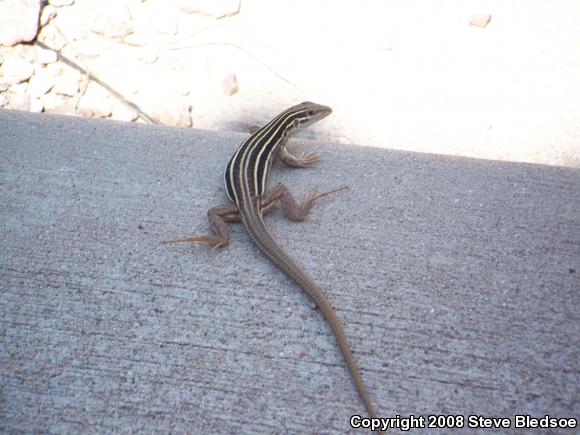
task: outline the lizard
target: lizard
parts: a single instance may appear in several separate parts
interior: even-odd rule
[[[245,227],[251,239],[262,253],[266,257],[313,299],[328,323],[336,339],[361,400],[371,418],[378,418],[376,414],[355,361],[343,326],[329,301],[320,288],[303,268],[280,247],[265,226],[262,215],[280,203],[285,216],[294,221],[304,221],[316,200],[347,188],[343,187],[320,193],[312,192],[300,203],[295,200],[286,186],[282,184],[266,191],[269,172],[273,161],[278,158],[290,167],[308,167],[318,162],[319,158],[314,152],[303,153],[299,156],[292,155],[287,149],[287,141],[296,129],[308,126],[330,115],[333,111],[330,107],[310,102],[302,102],[283,111],[269,122],[257,130],[242,142],[227,164],[224,174],[226,193],[230,203],[211,208],[207,213],[212,235],[187,237],[168,241],[163,243],[197,242],[204,243],[213,249],[226,246],[229,242],[229,231],[226,223],[241,221]]]

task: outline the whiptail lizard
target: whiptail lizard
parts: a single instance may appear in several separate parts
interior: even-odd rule
[[[371,417],[377,417],[355,362],[343,327],[330,303],[318,286],[294,259],[289,256],[278,244],[266,229],[262,215],[279,203],[287,217],[294,221],[302,221],[307,218],[309,212],[315,201],[319,198],[347,188],[343,187],[322,193],[310,193],[301,204],[296,202],[287,188],[281,184],[266,191],[269,170],[274,159],[278,157],[286,164],[293,167],[305,167],[315,164],[318,160],[316,153],[310,152],[297,157],[289,153],[286,146],[288,139],[297,128],[310,125],[328,116],[333,111],[329,107],[309,102],[304,102],[286,109],[268,123],[256,131],[240,145],[227,165],[224,176],[227,195],[232,204],[222,205],[208,210],[208,219],[213,235],[197,237],[188,237],[169,241],[164,243],[193,242],[202,242],[213,248],[226,246],[229,242],[229,233],[226,222],[242,221],[253,241],[262,253],[283,272],[300,286],[315,302],[331,327],[355,384],[358,393]]]

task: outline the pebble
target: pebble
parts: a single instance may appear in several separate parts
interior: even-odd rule
[[[489,14],[476,14],[471,16],[469,21],[471,25],[482,28],[485,28],[489,23],[491,19],[491,15]]]
[[[99,34],[112,39],[122,38],[134,32],[134,26],[129,12],[124,4],[115,0],[102,0],[93,6],[94,19],[89,22],[90,29]]]
[[[30,101],[30,111],[35,113],[39,113],[43,112],[44,108],[44,107],[40,99],[36,98],[31,98]]]
[[[66,76],[60,76],[55,79],[54,84],[54,92],[57,94],[67,96],[74,96],[78,93],[79,89],[79,85],[78,81],[72,80]]]
[[[54,51],[38,48],[37,53],[37,57],[36,57],[38,62],[45,65],[48,64],[53,63],[57,61],[57,55]]]
[[[28,80],[32,76],[34,72],[34,68],[32,63],[24,59],[20,58],[7,57],[5,58],[0,70],[3,76],[3,81],[10,84],[14,84],[22,82]]]
[[[46,26],[52,19],[56,17],[57,13],[57,11],[55,7],[48,5],[43,8],[40,18],[40,23],[42,27]]]
[[[171,99],[160,99],[159,103],[153,106],[149,104],[146,106],[150,112],[145,111],[164,125],[187,128],[192,126],[192,121],[190,112],[191,106],[187,103],[176,103]]]
[[[48,92],[53,88],[54,84],[54,78],[42,70],[32,76],[29,81],[28,86],[28,94],[33,97],[40,97]]]
[[[222,82],[221,86],[223,91],[226,95],[230,96],[238,92],[239,88],[237,77],[233,72],[229,72],[226,76]]]
[[[65,98],[51,92],[44,95],[40,99],[46,111],[53,113],[68,115],[76,115],[77,112],[71,98]]]
[[[84,94],[80,99],[79,104],[79,110],[83,116],[103,118],[111,116],[112,111],[111,104],[106,91],[98,85],[90,82]]]
[[[137,112],[118,101],[115,101],[112,105],[113,107],[111,117],[116,120],[127,122],[131,122],[137,120],[138,116]]]
[[[28,94],[22,93],[9,93],[9,99],[10,101],[9,108],[16,110],[26,111],[30,111],[30,98]]]

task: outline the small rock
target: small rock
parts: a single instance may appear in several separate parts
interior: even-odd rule
[[[30,111],[34,113],[41,113],[44,109],[44,107],[41,101],[37,98],[31,98],[30,101]]]
[[[66,46],[67,40],[61,33],[59,33],[56,26],[46,26],[42,27],[39,33],[38,40],[43,42],[53,50],[62,50]]]
[[[0,107],[4,107],[8,105],[9,101],[7,96],[5,92],[1,92],[3,93],[0,93]]]
[[[48,3],[53,6],[57,7],[70,6],[74,4],[74,0],[48,0]]]
[[[78,81],[72,80],[66,76],[60,76],[55,79],[54,83],[54,87],[53,89],[56,94],[67,96],[74,96],[78,93],[79,85]]]
[[[471,16],[469,21],[471,25],[476,26],[481,28],[485,28],[489,23],[491,19],[491,15],[489,14],[476,14]]]
[[[92,13],[94,17],[89,26],[95,32],[110,38],[122,38],[134,32],[134,27],[132,19],[126,6],[121,2],[113,0],[102,0],[98,2],[93,2]]]
[[[158,120],[164,125],[187,128],[192,127],[192,121],[190,112],[191,106],[186,103],[178,104],[171,107],[160,108],[154,112],[153,117]]]
[[[10,92],[8,96],[9,102],[8,107],[15,110],[28,111],[30,110],[30,97],[25,93],[14,93]]]
[[[127,122],[135,121],[139,117],[136,111],[117,101],[113,102],[113,107],[111,117],[116,120]]]
[[[54,84],[54,78],[48,74],[43,70],[39,71],[30,78],[28,88],[28,94],[33,97],[40,97],[45,94],[53,88]]]
[[[51,92],[44,95],[39,99],[44,106],[45,112],[61,114],[68,115],[77,115],[74,105],[71,98],[64,97]]]
[[[108,93],[102,88],[96,84],[90,82],[84,94],[80,99],[79,104],[79,111],[83,116],[105,118],[110,116],[112,112],[111,106],[112,105],[108,97]]]
[[[0,69],[0,71],[2,74],[4,82],[11,84],[19,83],[29,79],[34,72],[34,68],[32,64],[28,61],[23,59],[10,57],[5,59]]]
[[[51,92],[40,97],[40,100],[44,107],[46,112],[51,112],[54,108],[59,106],[61,105],[63,101],[63,97],[57,95]]]
[[[51,63],[46,66],[45,69],[47,73],[53,76],[59,76],[63,74],[63,66],[59,63]]]
[[[240,0],[178,0],[178,8],[183,12],[191,14],[194,13],[211,16],[215,19],[233,15],[239,12],[240,6]]]
[[[70,116],[80,116],[71,101],[66,101],[60,106],[56,106],[58,107],[53,108],[52,113]]]
[[[20,58],[28,61],[32,63],[36,61],[37,57],[37,53],[36,46],[29,44],[19,44],[10,48],[12,57]]]
[[[57,55],[54,51],[50,50],[42,49],[38,47],[37,54],[37,61],[42,64],[48,64],[53,63],[57,61]]]
[[[56,17],[57,13],[57,11],[55,7],[48,5],[43,8],[40,18],[40,23],[42,27],[46,26],[52,19]]]
[[[238,92],[239,88],[237,77],[234,73],[228,73],[222,82],[221,87],[223,91],[226,95],[230,96]]]
[[[40,0],[5,0],[0,2],[0,44],[10,46],[23,42],[30,42],[37,36],[39,19],[42,1]]]
[[[159,95],[156,96],[152,95],[147,97],[147,103],[142,105],[141,106],[145,113],[157,120],[163,125],[181,127],[191,127],[192,123],[191,114],[190,115],[191,106],[184,101],[179,102],[180,98],[175,96]]]
[[[10,92],[11,92],[15,94],[23,94],[27,93],[28,83],[26,82],[21,82],[23,83],[14,84],[10,86]]]
[[[5,92],[9,87],[10,86],[6,83],[0,82],[0,92]]]
[[[95,41],[88,38],[84,39],[75,41],[74,48],[74,55],[70,57],[74,59],[77,55],[77,53],[82,56],[88,58],[95,58],[103,54],[102,53],[108,50],[103,50],[102,43],[104,41]]]

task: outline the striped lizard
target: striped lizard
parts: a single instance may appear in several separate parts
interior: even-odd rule
[[[308,102],[303,102],[287,109],[256,131],[241,144],[228,163],[224,175],[226,192],[231,203],[212,208],[207,212],[212,235],[188,237],[168,241],[163,243],[199,242],[209,245],[212,249],[226,246],[229,242],[229,231],[225,222],[241,221],[255,244],[264,255],[285,274],[302,288],[314,301],[329,324],[334,334],[358,393],[372,419],[377,417],[356,364],[343,327],[330,303],[319,287],[297,262],[288,255],[276,242],[264,225],[263,214],[279,203],[286,217],[294,221],[302,221],[306,219],[311,208],[317,199],[347,188],[343,187],[322,193],[311,192],[301,204],[297,202],[285,186],[279,185],[266,191],[269,170],[274,159],[279,158],[286,164],[292,167],[308,167],[318,162],[318,156],[314,152],[303,153],[298,158],[287,151],[287,140],[297,128],[310,125],[328,116],[332,111],[330,107]]]

